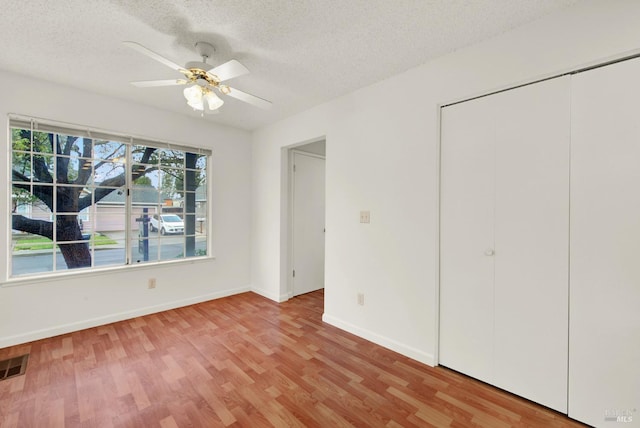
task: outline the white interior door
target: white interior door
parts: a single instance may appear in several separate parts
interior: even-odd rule
[[[441,184],[440,363],[560,411],[566,411],[567,391],[568,301],[569,139],[569,78],[560,78],[447,107],[442,112]]]
[[[325,236],[325,159],[314,155],[297,152],[293,152],[293,162],[294,166],[293,179],[293,258],[293,294],[298,295],[324,288]]]
[[[571,270],[569,416],[595,426],[611,426],[640,427],[640,80],[640,60],[635,59],[574,75],[572,91],[571,232]]]

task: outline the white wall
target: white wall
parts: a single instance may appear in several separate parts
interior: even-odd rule
[[[255,291],[280,301],[286,292],[286,220],[282,202],[287,193],[283,182],[283,147],[325,136],[327,144],[326,187],[327,204],[325,321],[429,364],[437,364],[438,170],[439,123],[438,105],[584,65],[640,48],[640,4],[637,0],[589,1],[485,42],[459,51],[254,132],[253,137],[253,156],[252,283]],[[359,224],[359,210],[371,210],[371,225]],[[359,291],[365,293],[365,306],[357,306],[356,295]]]
[[[108,273],[25,282],[16,285],[4,284],[0,291],[0,347],[6,346],[152,312],[249,290],[250,286],[251,152],[250,136],[247,132],[212,124],[198,118],[173,114],[119,100],[45,82],[26,79],[13,74],[0,73],[0,129],[7,130],[7,113],[14,113],[70,123],[178,143],[208,147],[213,150],[213,169],[209,182],[212,187],[212,235],[214,260],[160,266],[113,270]],[[11,241],[7,216],[10,186],[0,186],[0,211],[2,220],[0,242],[6,243]],[[3,161],[10,158],[10,149],[5,132],[2,139]],[[7,262],[10,256],[7,244],[0,247],[0,259]],[[157,277],[157,289],[147,290],[148,277]],[[7,263],[3,263],[0,269],[0,278],[6,278]],[[3,168],[4,180],[8,179],[7,169]]]

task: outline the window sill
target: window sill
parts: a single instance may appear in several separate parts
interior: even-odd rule
[[[158,269],[159,268],[164,269],[171,266],[197,264],[210,262],[215,260],[216,256],[204,256],[200,257],[194,257],[183,260],[170,260],[158,262],[106,267],[102,268],[94,268],[90,270],[72,270],[61,272],[44,274],[35,276],[10,278],[4,281],[0,282],[0,288],[34,284],[48,282],[67,281],[71,279],[98,276],[110,273],[121,273],[132,272],[142,270]]]

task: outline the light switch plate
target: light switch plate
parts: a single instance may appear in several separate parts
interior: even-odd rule
[[[370,211],[361,211],[360,214],[360,223],[370,223]]]

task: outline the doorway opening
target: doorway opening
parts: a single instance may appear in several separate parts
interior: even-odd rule
[[[293,297],[324,289],[325,247],[325,174],[326,142],[322,140],[298,146],[289,149],[289,235],[289,267],[288,296]]]

